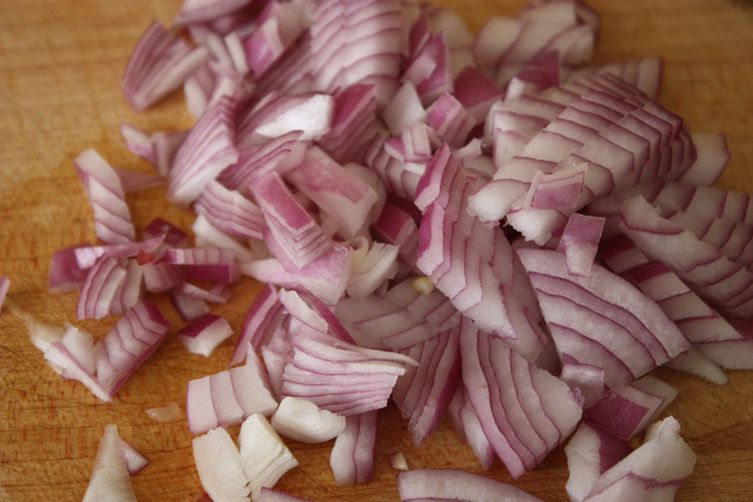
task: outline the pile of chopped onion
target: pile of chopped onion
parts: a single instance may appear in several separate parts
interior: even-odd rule
[[[658,57],[587,67],[600,27],[599,15],[582,0],[531,0],[513,17],[492,17],[474,38],[457,13],[410,0],[268,0],[185,0],[172,28],[153,22],[135,45],[122,81],[125,98],[140,112],[182,86],[195,125],[187,131],[142,132],[124,123],[121,130],[128,149],[154,166],[155,176],[114,168],[92,148],[73,161],[91,205],[98,242],[57,251],[48,270],[50,293],[78,292],[77,319],[119,318],[99,341],[75,327],[47,327],[15,308],[50,366],[65,379],[78,380],[100,399],[109,402],[162,343],[171,327],[150,297],[166,294],[185,324],[176,333],[188,352],[208,356],[231,336],[235,327],[211,309],[232,299],[232,284],[245,274],[267,284],[248,305],[228,369],[187,382],[186,412],[196,466],[204,490],[214,501],[301,500],[271,489],[297,462],[281,437],[312,444],[334,440],[330,463],[337,484],[368,484],[374,471],[378,411],[394,401],[417,445],[431,435],[445,414],[486,470],[499,458],[514,479],[537,467],[558,446],[566,444],[570,474],[566,492],[571,501],[671,500],[696,463],[674,417],[657,422],[678,391],[648,373],[662,365],[725,384],[725,369],[753,369],[753,206],[751,196],[712,187],[731,158],[723,134],[691,132],[688,124],[658,102],[664,66]],[[410,471],[402,453],[392,456],[401,500],[539,500],[512,486],[453,469]],[[133,500],[130,479],[147,461],[120,439],[114,426],[105,431],[85,500]],[[184,230],[159,218],[137,233],[127,205],[128,193],[164,184],[169,200],[196,213],[193,245]],[[182,419],[179,405],[173,404],[145,411],[159,422]],[[240,450],[224,427],[241,423]],[[645,431],[643,445],[633,451],[626,441]],[[8,290],[9,279],[0,277],[0,307]]]

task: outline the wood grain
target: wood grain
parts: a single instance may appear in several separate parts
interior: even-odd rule
[[[151,18],[169,21],[177,10],[178,0],[132,0],[125,2],[98,0],[0,0],[0,272],[12,278],[10,297],[48,323],[74,321],[75,294],[52,296],[46,293],[46,270],[53,250],[95,239],[91,214],[70,161],[83,148],[94,146],[116,166],[145,170],[147,166],[126,152],[117,129],[123,120],[149,130],[183,127],[191,123],[178,94],[143,115],[130,112],[119,91],[119,80],[130,49]],[[169,339],[122,390],[112,404],[102,405],[80,385],[64,382],[44,365],[18,320],[6,312],[0,315],[0,500],[81,500],[105,423],[118,423],[122,436],[147,456],[152,463],[132,480],[140,501],[194,500],[202,492],[193,467],[189,434],[184,422],[161,425],[149,420],[144,409],[174,401],[183,404],[186,381],[224,368],[230,353],[227,345],[209,359],[187,355],[175,339]],[[663,102],[686,118],[695,131],[724,131],[728,136],[734,159],[722,182],[725,187],[753,190],[753,9],[749,2],[726,0],[633,0],[626,2],[601,0],[592,2],[603,15],[603,28],[595,59],[599,61],[659,54],[667,60]],[[679,500],[753,501],[753,374],[731,371],[729,385],[720,388],[688,376],[659,370],[659,376],[680,389],[679,398],[667,411],[681,420],[688,441],[699,457],[696,471],[680,493]],[[278,486],[292,493],[320,501],[348,500],[375,501],[396,500],[395,473],[388,465],[388,455],[401,449],[412,467],[456,467],[478,472],[477,463],[445,423],[421,448],[414,447],[395,409],[381,411],[375,483],[357,488],[336,488],[327,464],[331,445],[291,445],[302,466],[288,474]],[[564,500],[563,486],[567,476],[564,455],[559,449],[539,469],[522,477],[516,485],[548,501]],[[128,199],[138,227],[159,215],[188,227],[192,216],[166,204],[162,190],[155,189]],[[458,8],[474,30],[490,15],[512,14],[522,1],[440,0],[442,4]],[[259,285],[249,280],[237,285],[232,304],[218,308],[236,328]],[[113,321],[81,323],[99,337]],[[488,474],[498,480],[510,480],[503,468],[497,464]],[[166,307],[176,325],[176,315]]]

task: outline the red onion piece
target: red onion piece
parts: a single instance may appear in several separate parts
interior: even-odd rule
[[[172,402],[163,406],[147,409],[146,412],[149,417],[161,423],[168,423],[182,420],[183,415],[178,404],[174,402]]]
[[[480,502],[504,501],[517,502],[542,502],[538,499],[513,486],[480,476],[456,469],[419,469],[400,473],[397,480],[401,501],[456,500],[472,500]]]
[[[402,452],[399,451],[390,456],[390,466],[396,470],[405,471],[410,470],[406,458]]]
[[[169,31],[159,21],[153,21],[141,36],[130,56],[122,80],[122,89],[131,106],[138,111],[144,110],[164,97],[182,84],[189,75],[204,62],[208,55],[207,49],[200,47],[193,49],[180,38]]]
[[[77,247],[71,247],[56,251],[51,258],[48,274],[48,290],[50,293],[57,294],[76,290],[80,288],[86,279],[88,267],[80,267],[77,262],[75,251]]]
[[[179,269],[187,281],[205,281],[224,284],[238,281],[239,275],[235,260],[235,254],[232,250],[217,248],[182,248],[180,249],[168,249],[165,255],[165,263],[174,265]]]
[[[159,263],[150,263],[142,266],[145,287],[147,291],[159,293],[171,291],[179,287],[183,282],[183,277],[177,267],[171,265],[167,263],[161,262]]]
[[[315,331],[305,335],[301,333],[289,340],[293,347],[291,361],[285,366],[283,374],[282,391],[284,395],[310,400],[323,409],[345,416],[355,415],[385,407],[398,377],[406,373],[406,365],[416,365],[415,361],[406,356],[389,352],[363,348]]]
[[[546,52],[538,55],[522,66],[512,77],[507,85],[505,96],[505,100],[514,99],[524,94],[532,94],[557,85],[560,83],[560,71],[559,54],[556,52]],[[506,80],[508,71],[503,71],[501,81]],[[500,78],[500,72],[497,77]]]
[[[549,373],[533,365],[511,350],[499,339],[480,331],[465,317],[461,325],[460,344],[463,380],[470,401],[486,436],[496,453],[504,463],[513,478],[517,478],[526,471],[533,468],[571,434],[581,417],[581,408],[579,400],[566,384]]]
[[[185,321],[190,321],[205,314],[209,313],[209,306],[202,300],[187,295],[182,293],[173,292],[171,299],[173,305],[181,317]]]
[[[318,443],[327,441],[342,433],[347,425],[344,417],[319,408],[311,401],[286,396],[280,403],[271,420],[272,427],[281,434],[294,440],[306,443]]]
[[[565,448],[568,464],[569,476],[566,486],[566,490],[570,500],[576,502],[582,502],[590,492],[600,475],[604,473],[632,452],[629,444],[606,433],[586,420],[583,420]]]
[[[128,124],[122,123],[120,129],[121,133],[128,149],[133,154],[146,160],[154,165],[156,162],[156,156],[152,140],[149,135],[148,135]]]
[[[159,238],[160,242],[157,244],[164,242],[165,245],[172,248],[178,248],[188,246],[188,235],[183,231],[171,223],[160,218],[156,218],[150,222],[142,232],[143,238],[150,241]]]
[[[244,472],[244,463],[234,442],[225,429],[217,428],[209,431],[205,434],[194,438],[192,442],[194,461],[202,486],[213,501],[234,502],[248,501],[249,483]]]
[[[413,437],[415,444],[420,445],[434,430],[444,415],[452,399],[461,380],[460,369],[460,357],[458,341],[459,335],[459,326],[420,344],[400,352],[418,362],[418,366],[408,368],[405,374],[399,378],[393,391],[392,397],[400,410],[403,418],[408,419],[408,429]]]
[[[128,274],[124,262],[111,258],[102,258],[90,269],[82,286],[77,306],[77,316],[78,320],[87,319],[100,319],[111,314],[115,314],[120,307],[119,290],[123,289]]]
[[[89,484],[83,498],[83,502],[95,502],[103,500],[113,500],[127,502],[135,502],[136,498],[133,492],[123,448],[123,443],[119,436],[115,425],[107,425],[99,446]]]
[[[454,148],[458,148],[464,145],[474,125],[473,119],[468,111],[452,94],[444,93],[436,100],[431,105],[427,111],[426,122],[434,131],[440,139]]]
[[[238,161],[239,153],[235,146],[235,131],[233,127],[234,102],[230,97],[222,97],[206,111],[192,129],[177,151],[172,168],[168,174],[168,197],[176,204],[187,205],[197,198],[207,184],[218,176],[223,170]]]
[[[355,246],[351,258],[351,272],[346,289],[348,296],[355,299],[364,299],[377,290],[388,281],[394,278],[398,271],[398,258],[399,250],[397,246],[389,245],[374,241],[369,245],[365,238],[359,238],[360,244]]]
[[[569,272],[574,275],[588,276],[594,261],[603,230],[605,219],[600,217],[585,216],[574,212],[568,220],[558,246],[558,251],[564,252]]]
[[[314,147],[307,151],[302,163],[287,175],[287,179],[318,206],[321,210],[333,218],[344,231],[346,236],[353,236],[366,225],[368,216],[378,199],[377,194],[365,183],[351,174],[333,160],[321,149]]]
[[[267,488],[271,488],[289,470],[296,467],[298,463],[277,433],[263,415],[255,414],[245,420],[241,428],[239,439],[244,472],[249,482],[249,486],[254,500],[260,500],[264,497],[256,497]]]
[[[61,253],[72,253],[76,263],[74,271],[89,269],[101,258],[111,258],[115,259],[136,257],[140,253],[151,253],[156,252],[165,240],[165,236],[155,236],[139,242],[132,242],[125,244],[119,244],[95,246],[85,246],[70,248],[61,251]],[[73,268],[73,264],[68,265]]]
[[[605,372],[605,383],[610,387],[625,385],[689,348],[689,342],[658,306],[625,280],[594,264],[588,277],[580,277],[569,273],[564,256],[554,251],[530,249],[518,249],[518,255],[528,272],[555,344],[561,357],[567,356],[579,363],[603,368]]]
[[[0,276],[0,309],[1,309],[10,286],[10,279],[6,276]]]
[[[495,452],[485,434],[477,416],[468,397],[465,388],[461,383],[448,407],[448,417],[451,423],[458,434],[468,445],[472,450],[478,460],[481,467],[486,470],[490,469],[495,457]]]
[[[466,207],[467,196],[475,191],[479,183],[461,171],[462,163],[454,159],[446,145],[434,156],[417,190],[416,205],[425,212],[419,230],[419,246],[417,266],[451,301],[458,311],[470,318],[481,328],[505,339],[514,349],[529,359],[535,359],[546,340],[537,323],[538,314],[532,292],[514,253],[501,228],[487,226],[471,216]]]
[[[209,357],[216,347],[232,335],[232,328],[225,318],[212,314],[206,314],[194,319],[177,333],[179,339],[190,353],[197,354]]]
[[[374,452],[377,434],[377,411],[372,411],[361,415],[348,417],[346,421],[345,429],[337,436],[330,455],[330,465],[337,485],[351,485],[366,484],[370,482],[372,478],[374,463]]]
[[[657,378],[650,376],[646,376],[627,386],[612,389],[600,400],[587,410],[585,414],[588,419],[602,430],[618,438],[626,441],[644,430],[674,399],[677,395],[677,390]]]
[[[654,424],[647,433],[643,445],[611,468],[599,476],[585,500],[590,502],[623,501],[642,500],[666,493],[668,498],[673,498],[675,493],[691,473],[696,461],[696,456],[679,435],[680,425],[674,418],[668,417],[661,422]]]
[[[234,12],[248,5],[253,3],[254,0],[184,0],[180,11],[174,22],[178,26],[202,22],[212,21]]]
[[[733,262],[709,244],[698,240],[693,234],[682,227],[657,215],[652,206],[639,196],[626,201],[623,207],[620,226],[627,236],[631,238],[642,251],[652,258],[662,262],[677,273],[689,286],[712,306],[741,317],[753,317],[753,274],[737,263]]]
[[[407,68],[403,74],[402,79],[410,82],[414,85],[423,105],[427,106],[437,99],[443,93],[452,91],[452,76],[450,72],[449,57],[449,51],[446,38],[444,33],[436,33],[431,35],[414,56],[409,60]]]
[[[300,140],[318,140],[331,130],[334,110],[334,99],[331,95],[312,93],[281,95],[271,94],[261,103],[242,114],[238,120],[238,141],[242,149],[260,145],[271,139],[280,137],[295,131],[300,132]]]
[[[89,373],[93,375],[96,370],[95,354],[93,338],[90,334],[80,330],[74,326],[68,325],[66,328],[65,333],[60,342],[62,346],[79,365]],[[64,378],[69,377],[64,370],[61,374]]]
[[[74,161],[79,176],[87,193],[94,214],[97,237],[107,244],[122,244],[132,242],[136,236],[129,211],[125,201],[125,195],[120,179],[114,169],[92,148],[81,153]]]
[[[342,90],[334,95],[334,106],[331,130],[320,139],[319,143],[326,152],[335,160],[340,163],[353,162],[362,162],[370,141],[376,132],[377,124],[377,105],[376,86],[372,84],[363,84],[357,83]]]
[[[147,173],[143,173],[119,168],[114,168],[120,180],[124,193],[127,194],[141,191],[161,186],[165,183],[163,178],[159,176]]]
[[[655,301],[665,313],[691,342],[724,368],[737,369],[751,368],[753,361],[753,340],[746,337],[702,300],[673,272],[661,262],[649,259],[627,236],[621,235],[603,242],[601,247],[600,256],[611,270],[621,275],[638,287],[649,298]]]
[[[32,340],[38,348],[43,351],[45,359],[52,368],[59,374],[65,378],[79,381],[84,385],[98,398],[103,401],[108,402],[111,400],[111,393],[97,381],[94,374],[77,359],[66,347],[61,341],[56,341],[49,337],[50,333],[38,334],[43,329],[35,326],[34,333]]]
[[[395,94],[382,112],[382,117],[391,134],[398,135],[408,127],[418,122],[424,122],[426,115],[426,111],[422,104],[415,87],[410,81],[406,81]]]
[[[227,234],[238,238],[263,239],[264,218],[258,206],[238,192],[227,189],[216,181],[208,183],[194,205],[194,211],[206,217],[211,224]]]
[[[279,491],[274,490],[266,488],[262,488],[255,500],[258,502],[309,502],[307,500],[292,496]]]
[[[375,171],[389,192],[399,197],[411,200],[415,197],[416,186],[425,170],[425,161],[413,162],[393,156],[396,152],[390,150],[388,137],[386,132],[380,131],[373,138],[365,157],[366,165]],[[414,129],[426,129],[425,124],[417,123],[403,132],[411,135]],[[402,142],[402,138],[398,138],[397,142]]]
[[[195,236],[195,245],[199,248],[220,248],[232,252],[239,269],[237,273],[240,273],[240,265],[254,261],[254,253],[250,248],[253,242],[257,242],[263,245],[263,241],[243,240],[230,236],[212,225],[204,215],[199,214],[191,228]]]
[[[186,407],[189,429],[194,434],[200,434],[217,427],[239,424],[246,418],[255,414],[270,416],[277,407],[277,403],[270,393],[266,379],[258,361],[255,356],[247,360],[246,364],[208,376],[190,381],[188,385]]]
[[[403,350],[422,343],[458,325],[459,319],[457,312],[448,299],[437,290],[427,294],[423,294],[413,288],[411,280],[406,280],[391,288],[383,295],[373,295],[361,300],[347,298],[340,301],[334,311],[350,333],[362,346]]]
[[[136,474],[150,463],[142,454],[121,438],[120,441],[120,446],[122,450],[124,459],[125,460],[128,472],[131,476]]]
[[[249,345],[256,349],[267,342],[281,321],[283,316],[282,305],[278,300],[277,289],[266,284],[260,292],[256,294],[254,300],[245,316],[230,364],[235,365],[240,363],[246,356]]]
[[[728,383],[728,378],[725,372],[716,362],[695,346],[691,346],[686,352],[680,354],[663,366],[697,376],[717,385],[724,385]]]
[[[652,99],[656,101],[660,93],[663,80],[663,60],[660,58],[646,58],[614,63],[610,63],[605,65],[593,68],[578,68],[567,75],[567,80],[577,80],[593,73],[608,73],[616,76],[640,90]]]
[[[306,18],[306,4],[302,2],[295,2],[285,3],[277,1],[268,3],[257,19],[257,25],[249,37],[244,40],[243,44],[245,60],[255,75],[259,76],[290,46],[305,28],[309,21]]]
[[[415,221],[409,214],[398,207],[388,202],[384,206],[379,218],[371,227],[376,236],[380,239],[390,244],[398,246],[400,256],[409,263],[415,264],[418,241],[418,228]]]
[[[169,323],[165,320],[157,307],[148,301],[142,300],[124,314],[113,327],[97,345],[96,350],[97,381],[113,396],[135,371],[147,360],[163,341],[169,328]]]
[[[602,367],[593,366],[565,361],[562,365],[561,371],[559,378],[565,382],[573,388],[578,388],[584,400],[583,405],[584,409],[588,409],[601,399],[607,389],[604,384],[605,372]]]
[[[454,93],[459,102],[466,108],[476,124],[483,123],[493,103],[501,98],[503,94],[500,88],[490,79],[474,66],[466,66],[455,79],[454,84]]]

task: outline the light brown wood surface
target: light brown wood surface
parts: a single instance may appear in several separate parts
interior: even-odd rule
[[[152,131],[190,125],[180,92],[143,115],[132,113],[122,97],[119,84],[128,53],[147,23],[155,17],[169,22],[177,10],[178,0],[0,0],[0,274],[11,276],[11,298],[44,321],[57,324],[75,320],[76,294],[50,295],[46,292],[47,266],[53,250],[94,240],[93,219],[70,160],[83,149],[93,146],[115,165],[145,171],[147,166],[126,151],[117,129],[123,120]],[[191,438],[184,421],[160,425],[146,416],[145,409],[174,401],[183,405],[186,381],[224,368],[231,352],[229,343],[208,359],[187,354],[174,338],[169,339],[108,405],[100,403],[81,385],[63,381],[45,366],[40,353],[29,343],[23,324],[5,310],[0,316],[0,501],[72,501],[82,499],[104,425],[116,422],[123,437],[147,456],[152,463],[132,479],[139,501],[191,501],[202,493],[191,455]],[[722,182],[723,186],[753,191],[753,3],[729,0],[594,0],[604,24],[595,57],[596,62],[659,54],[667,58],[663,102],[686,118],[694,131],[721,131],[727,134],[734,159]],[[668,411],[682,422],[686,439],[699,457],[695,472],[680,493],[680,501],[753,501],[753,373],[731,372],[728,386],[717,387],[690,376],[661,370],[658,374],[681,391]],[[302,466],[287,474],[278,487],[317,501],[351,500],[368,501],[396,500],[395,472],[387,464],[390,453],[403,450],[411,467],[454,467],[480,472],[475,460],[445,422],[421,448],[415,448],[393,407],[381,411],[375,482],[359,488],[336,488],[328,464],[331,444],[291,446]],[[564,454],[560,448],[535,471],[524,475],[516,485],[548,501],[565,500],[563,488],[567,475]],[[137,229],[159,215],[189,228],[192,215],[169,206],[160,188],[128,198]],[[523,1],[441,0],[442,4],[458,8],[475,31],[489,15],[512,14]],[[236,286],[233,303],[216,308],[237,328],[259,285],[248,279]],[[110,320],[80,323],[100,337],[114,321]],[[498,462],[488,474],[498,480],[510,480]],[[180,325],[174,312],[162,302],[175,326]]]

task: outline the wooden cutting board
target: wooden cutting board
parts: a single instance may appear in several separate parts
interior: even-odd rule
[[[84,148],[94,147],[115,165],[144,171],[149,167],[126,151],[117,128],[123,120],[150,131],[190,125],[180,92],[144,115],[131,112],[118,89],[126,58],[145,25],[155,17],[168,23],[177,11],[178,0],[4,0],[0,2],[0,273],[12,278],[10,297],[43,321],[58,324],[75,320],[76,293],[54,296],[45,293],[49,258],[55,249],[95,240],[91,213],[70,161]],[[132,479],[139,501],[194,501],[202,492],[193,464],[190,437],[184,421],[163,425],[150,420],[144,410],[174,401],[183,404],[187,380],[224,369],[230,355],[229,343],[208,359],[187,354],[174,338],[169,339],[109,404],[101,404],[80,384],[64,382],[46,367],[39,352],[29,342],[23,324],[5,310],[0,317],[0,499],[20,501],[81,500],[105,424],[117,423],[123,437],[148,457],[151,465]],[[729,0],[633,0],[626,2],[601,0],[592,2],[602,14],[603,26],[595,58],[597,62],[661,54],[667,61],[663,102],[684,117],[695,131],[721,131],[727,134],[734,158],[721,183],[726,187],[753,191],[753,15],[753,3]],[[681,391],[667,412],[681,420],[685,437],[698,456],[696,470],[680,493],[679,500],[753,501],[753,373],[730,372],[730,384],[719,388],[693,377],[662,370],[656,373]],[[421,448],[414,447],[397,412],[391,407],[380,413],[380,440],[377,445],[375,482],[359,488],[336,488],[328,465],[331,444],[291,446],[301,465],[280,481],[279,488],[318,501],[352,500],[367,501],[397,500],[395,473],[387,464],[390,453],[404,451],[411,467],[454,467],[480,472],[475,460],[445,422]],[[548,501],[563,500],[567,472],[564,455],[560,448],[535,471],[524,475],[516,485]],[[169,206],[159,188],[128,198],[138,229],[158,215],[189,228],[191,215]],[[476,31],[488,16],[512,14],[523,1],[441,0],[442,4],[457,8]],[[233,303],[216,308],[237,328],[259,285],[248,279],[236,286]],[[100,337],[114,321],[80,323]],[[511,479],[498,463],[487,474],[503,482]],[[163,304],[175,326],[180,325],[173,311]]]

